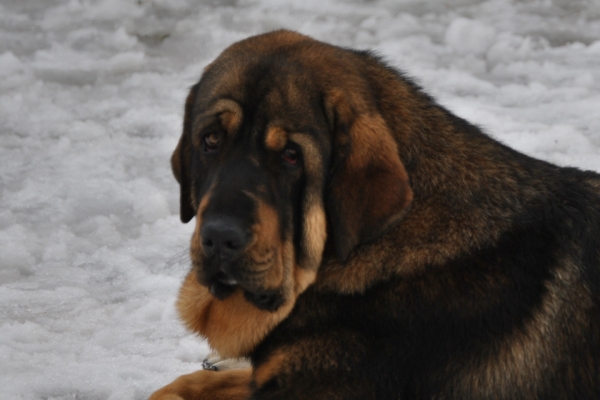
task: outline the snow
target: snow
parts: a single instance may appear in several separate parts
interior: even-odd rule
[[[477,1],[473,0],[292,0],[136,0],[3,0],[0,6],[0,381],[3,399],[142,399],[180,374],[196,370],[209,350],[206,344],[184,330],[173,307],[179,285],[189,267],[187,248],[193,226],[178,222],[178,188],[168,164],[180,132],[185,91],[198,79],[202,70],[225,46],[250,35],[285,27],[343,46],[374,49],[392,64],[403,69],[451,110],[485,128],[494,137],[521,151],[555,163],[600,171],[600,3],[596,0]]]
[[[479,21],[465,18],[457,18],[452,20],[445,33],[445,43],[449,45],[452,49],[459,53],[464,55],[471,54],[481,55],[485,54],[490,47],[496,42],[496,32],[494,28]]]

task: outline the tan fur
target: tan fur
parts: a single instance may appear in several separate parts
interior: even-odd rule
[[[242,400],[247,399],[250,395],[250,384],[252,373],[250,369],[232,370],[216,372],[203,370],[179,377],[175,381],[159,390],[152,395],[148,400]]]
[[[309,204],[305,213],[305,225],[306,247],[310,261],[307,265],[315,272],[320,264],[327,235],[326,224],[326,218],[323,206],[316,201],[306,203]]]
[[[218,352],[220,356],[227,358],[244,357],[283,319],[289,314],[298,295],[306,289],[315,280],[316,272],[297,267],[294,261],[294,249],[292,243],[288,241],[281,242],[279,238],[279,224],[277,212],[270,206],[254,197],[257,204],[257,224],[253,229],[254,242],[250,244],[246,253],[256,265],[265,265],[264,273],[260,273],[263,289],[282,287],[289,294],[288,301],[275,312],[262,311],[247,301],[240,289],[223,301],[217,300],[210,294],[209,289],[198,283],[195,271],[190,272],[181,288],[178,301],[178,310],[181,318],[189,329],[207,338],[210,346]],[[203,211],[210,201],[210,189],[199,204],[196,225],[196,229],[192,238],[190,251],[194,265],[199,267],[202,251],[200,232]]]
[[[289,138],[301,147],[304,157],[304,169],[310,184],[306,189],[305,200],[304,219],[305,227],[304,231],[305,239],[305,247],[308,253],[308,260],[301,266],[315,271],[321,263],[324,247],[327,237],[327,224],[324,206],[320,189],[323,183],[323,162],[318,145],[312,137],[306,134],[292,133]]]
[[[186,278],[181,288],[177,304],[179,314],[188,329],[201,335],[206,338],[210,346],[224,358],[236,358],[245,356],[282,320],[287,316],[293,307],[294,301],[285,304],[274,312],[260,310],[245,299],[242,291],[238,289],[234,294],[222,301],[214,298],[206,287],[200,285],[197,280],[195,272],[190,272]]]
[[[178,309],[180,316],[189,329],[206,337],[211,347],[217,351],[222,357],[229,358],[243,357],[269,333],[271,329],[291,311],[295,298],[274,313],[260,310],[246,301],[240,288],[230,297],[222,301],[216,300],[210,293],[208,289],[197,282],[195,271],[191,271],[185,281],[179,293]],[[250,246],[248,253],[256,263],[266,265],[263,276],[263,281],[266,287],[279,287],[284,279],[284,250],[293,251],[293,249],[284,249],[283,243],[271,248],[272,243],[279,243],[277,212],[260,201],[258,209],[260,225],[255,226],[254,233],[255,242]],[[193,264],[199,267],[202,251],[200,232],[203,211],[210,201],[210,191],[204,196],[199,207],[196,222],[196,228],[192,238],[190,250]]]
[[[289,359],[289,355],[282,349],[272,354],[267,361],[261,364],[258,368],[254,369],[253,374],[253,381],[257,387],[261,387],[274,376],[282,371],[287,365],[287,360]]]
[[[278,127],[272,127],[268,129],[265,138],[265,143],[268,149],[273,150],[271,151],[279,152],[283,150],[287,142],[287,133],[282,128]]]

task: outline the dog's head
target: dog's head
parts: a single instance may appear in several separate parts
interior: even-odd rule
[[[186,223],[196,216],[196,226],[191,245],[191,258],[198,280],[217,299],[223,300],[241,290],[247,301],[262,310],[275,311],[284,304],[292,302],[314,280],[325,253],[344,261],[356,246],[376,239],[404,215],[412,199],[407,173],[398,155],[397,143],[381,115],[369,81],[368,65],[360,66],[365,56],[322,43],[293,32],[279,31],[247,39],[231,46],[206,68],[200,81],[191,90],[186,102],[183,134],[172,158],[172,167],[181,189],[181,220]]]

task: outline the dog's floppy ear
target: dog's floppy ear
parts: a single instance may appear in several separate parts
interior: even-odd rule
[[[327,112],[333,132],[333,149],[330,174],[326,191],[326,204],[331,233],[339,259],[344,262],[353,248],[362,243],[368,243],[378,238],[406,214],[412,201],[413,194],[409,182],[408,175],[399,157],[396,143],[383,117],[375,111],[358,112],[355,106],[351,105],[344,94],[337,92],[330,94],[327,100]]]
[[[171,158],[172,171],[180,186],[180,218],[182,222],[187,223],[194,217],[195,213],[193,204],[191,178],[191,162],[190,158],[191,150],[191,135],[193,112],[197,88],[195,85],[191,90],[187,97],[185,105],[185,113],[183,127],[183,133],[175,150]]]

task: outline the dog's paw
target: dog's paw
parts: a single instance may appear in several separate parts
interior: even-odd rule
[[[227,359],[223,359],[216,353],[211,353],[202,361],[202,366],[205,370],[216,371],[242,369],[251,368],[250,360],[243,358]]]
[[[173,394],[154,394],[148,399],[151,400],[184,400],[183,398],[177,395]]]
[[[240,370],[230,370],[216,373],[208,370],[202,370],[178,377],[174,381],[153,393],[148,400],[244,400],[249,398],[251,394],[252,369],[248,368]]]

